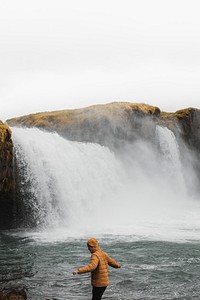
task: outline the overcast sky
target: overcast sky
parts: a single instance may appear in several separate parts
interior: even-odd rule
[[[0,119],[4,121],[9,118],[26,114],[42,111],[83,107],[88,105],[118,101],[140,102],[158,106],[165,111],[173,111],[190,106],[200,108],[200,0],[190,0],[46,0],[0,0]]]

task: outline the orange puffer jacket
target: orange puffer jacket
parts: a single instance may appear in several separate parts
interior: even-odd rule
[[[109,285],[108,272],[108,265],[109,265],[115,268],[119,268],[121,267],[119,263],[118,263],[110,257],[109,256],[108,254],[104,252],[98,247],[96,251],[92,253],[90,263],[85,267],[79,268],[78,270],[78,274],[82,274],[84,273],[91,272],[91,282],[92,286],[99,287],[104,287]]]

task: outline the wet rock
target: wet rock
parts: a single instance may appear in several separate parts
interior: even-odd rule
[[[0,121],[0,229],[7,228],[9,227],[13,220],[13,213],[15,183],[14,179],[13,170],[13,145],[11,137],[11,130],[7,125]]]
[[[9,291],[0,291],[0,300],[25,300],[27,299],[27,295],[24,289],[13,289]]]
[[[160,123],[168,127],[172,130],[177,134],[178,133],[185,142],[192,148],[198,151],[200,148],[200,110],[195,108],[187,108],[185,109],[179,110],[174,113],[170,113],[162,112],[160,116]]]

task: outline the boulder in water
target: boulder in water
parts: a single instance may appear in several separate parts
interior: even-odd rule
[[[13,289],[9,291],[0,291],[0,300],[25,300],[27,299],[27,295],[24,289]]]

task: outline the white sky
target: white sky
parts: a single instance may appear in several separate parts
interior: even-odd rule
[[[161,110],[172,111],[190,106],[200,108],[200,0],[59,0],[0,0],[0,119],[4,121],[9,118],[26,114],[42,111],[82,107],[94,104],[120,101],[141,102],[159,106]]]

